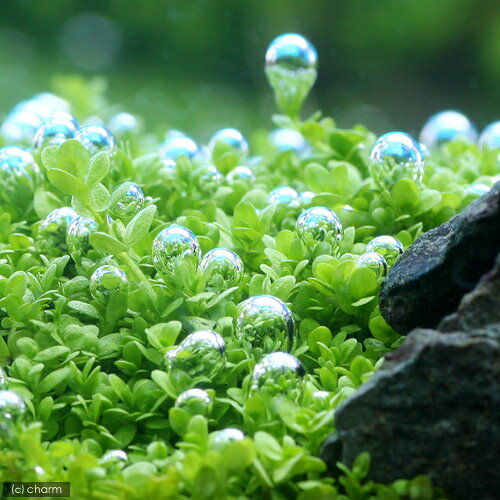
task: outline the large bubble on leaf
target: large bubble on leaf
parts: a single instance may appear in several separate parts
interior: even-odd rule
[[[0,423],[9,422],[13,422],[18,420],[24,416],[26,410],[26,407],[24,402],[18,394],[12,391],[4,390],[0,390]]]
[[[229,185],[233,185],[237,182],[247,183],[250,184],[255,181],[255,177],[252,171],[249,167],[241,165],[236,167],[232,170],[226,175],[226,180]]]
[[[290,207],[295,208],[299,206],[299,196],[296,190],[288,186],[279,186],[271,191],[268,196],[267,199],[268,204],[272,205],[281,206],[286,206]]]
[[[186,373],[191,377],[203,376],[211,379],[218,374],[225,364],[225,343],[223,338],[218,334],[211,330],[200,330],[190,334],[183,340],[179,346],[167,353],[166,364],[168,371],[180,370]]]
[[[206,280],[205,290],[220,293],[228,289],[237,285],[241,280],[243,276],[243,263],[240,257],[234,252],[228,249],[222,248],[215,248],[206,253],[201,260],[199,267]]]
[[[266,51],[265,60],[265,71],[270,84],[274,90],[279,107],[286,113],[293,115],[297,114],[305,98],[309,92],[317,77],[317,53],[313,45],[302,35],[293,33],[286,33],[273,40]]]
[[[32,144],[34,135],[43,122],[43,120],[36,114],[32,112],[23,110],[19,110],[8,115],[6,119],[3,123],[0,129],[0,135],[9,143],[26,145],[27,146]]]
[[[77,125],[72,121],[65,118],[51,118],[42,125],[37,131],[34,137],[34,148],[39,154],[47,145],[54,145],[61,146],[66,140],[73,139],[78,131]]]
[[[197,267],[201,254],[198,240],[192,231],[182,226],[176,225],[171,225],[160,232],[154,239],[152,252],[153,254],[153,263],[158,273],[165,279],[171,278],[174,272],[177,263],[187,260],[191,261]]]
[[[447,110],[435,114],[429,118],[422,129],[420,136],[420,141],[431,149],[441,145],[446,142],[457,139],[464,139],[474,143],[477,139],[477,132],[476,128],[468,118],[463,114],[454,110]]]
[[[127,112],[119,112],[112,116],[109,121],[108,126],[111,131],[116,137],[121,138],[125,138],[135,134],[139,132],[141,127],[138,118],[132,114]]]
[[[128,279],[124,272],[116,266],[110,265],[104,265],[97,268],[90,277],[90,291],[93,298],[101,304],[106,305],[112,296],[121,292],[126,293],[128,286]]]
[[[143,207],[145,198],[142,189],[137,184],[131,183],[128,188],[114,204],[110,208],[110,212],[113,217],[124,218],[134,217]]]
[[[116,142],[112,133],[106,128],[100,125],[87,125],[80,128],[74,138],[81,143],[89,152],[91,156],[102,151],[107,151],[113,154],[116,148]]]
[[[66,251],[66,238],[68,229],[74,220],[80,216],[70,207],[62,207],[52,211],[40,224],[37,235],[37,244],[41,251],[54,252],[55,250],[62,251]]]
[[[370,153],[369,164],[370,173],[378,187],[381,189],[390,191],[397,182],[402,179],[408,179],[419,185],[422,183],[424,171],[423,156],[418,142],[408,134],[401,132],[389,132],[378,138]]]
[[[223,428],[225,429],[218,430],[211,434],[210,439],[212,446],[216,449],[222,449],[231,443],[243,440],[245,437],[244,433],[239,429],[235,428]]]
[[[358,258],[356,263],[358,267],[365,267],[371,269],[375,274],[378,282],[381,282],[386,277],[388,268],[387,262],[383,256],[376,252],[368,252],[363,254]]]
[[[223,143],[233,153],[240,157],[246,157],[249,149],[248,142],[241,132],[233,128],[224,128],[217,131],[212,137],[208,146],[209,150],[213,152],[218,143]]]
[[[179,157],[184,156],[191,160],[195,160],[199,156],[200,152],[198,145],[194,140],[186,135],[181,133],[177,134],[174,134],[168,137],[161,145],[159,153],[160,159],[164,162],[172,161],[175,162]]]
[[[264,352],[277,349],[290,350],[293,344],[295,327],[292,315],[290,310],[283,301],[276,297],[269,295],[258,295],[243,301],[240,305],[235,327],[237,337],[245,343],[249,343],[254,348],[262,348]]]
[[[309,246],[312,242],[325,242],[329,244],[333,250],[337,249],[341,242],[343,237],[343,229],[341,221],[333,210],[325,207],[318,206],[307,209],[302,212],[297,220],[295,228],[297,233],[304,243]]]
[[[127,462],[129,459],[128,455],[125,451],[117,449],[113,450],[108,451],[102,456],[101,461],[104,462]]]
[[[268,354],[264,357],[261,362],[255,365],[251,379],[251,391],[256,391],[261,390],[271,395],[274,395],[282,393],[293,397],[299,394],[302,389],[305,370],[299,360],[294,356],[288,353],[279,351]]]
[[[404,248],[401,242],[397,239],[388,235],[382,235],[374,238],[366,245],[366,253],[375,252],[384,257],[388,265],[390,266],[394,265],[397,260],[404,252]]]
[[[92,233],[97,231],[97,224],[93,219],[81,216],[79,216],[71,222],[67,230],[66,241],[68,252],[75,262],[80,262],[82,258],[87,257],[88,252],[92,249],[90,242],[90,236]]]
[[[220,171],[216,167],[212,165],[208,165],[200,168],[197,173],[197,182],[199,191],[204,194],[209,195],[214,194],[224,181],[224,177]]]
[[[500,121],[497,121],[490,124],[484,129],[479,138],[479,143],[480,147],[484,148],[488,148],[490,150],[500,149]],[[500,165],[500,153],[498,157]]]
[[[288,128],[280,128],[270,132],[269,138],[272,145],[281,152],[293,151],[295,154],[299,155],[305,152],[307,148],[307,142],[300,132],[294,129]]]
[[[198,388],[193,388],[185,391],[178,396],[175,403],[175,407],[186,411],[193,415],[202,415],[206,416],[210,413],[212,405],[212,400],[209,394],[205,390]]]

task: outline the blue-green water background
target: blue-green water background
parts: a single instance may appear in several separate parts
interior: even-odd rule
[[[2,0],[0,8],[0,118],[17,102],[43,90],[50,90],[59,75],[79,75],[87,78],[106,77],[108,99],[127,110],[144,115],[150,129],[169,127],[182,128],[204,141],[219,126],[234,126],[244,130],[270,126],[270,114],[276,110],[263,70],[263,60],[267,44],[279,33],[295,31],[305,34],[315,45],[319,54],[319,77],[303,114],[321,109],[346,128],[362,121],[379,133],[395,128],[417,133],[425,119],[434,112],[446,108],[457,108],[469,115],[479,128],[500,117],[500,1],[494,0],[247,0]]]

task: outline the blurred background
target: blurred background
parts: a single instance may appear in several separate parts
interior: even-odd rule
[[[168,127],[180,128],[204,141],[220,126],[233,126],[244,131],[271,126],[271,114],[277,112],[263,69],[266,46],[276,36],[285,32],[299,32],[311,40],[319,53],[319,77],[302,115],[320,109],[344,128],[361,122],[379,133],[396,128],[417,134],[428,115],[446,108],[460,109],[481,128],[500,117],[500,2],[496,0],[256,0],[248,1],[206,0],[3,0],[0,12],[0,118],[19,101],[42,91],[65,89],[66,94],[82,85],[81,78],[92,81],[94,87],[105,88],[108,101],[128,111],[143,115],[149,130]]]

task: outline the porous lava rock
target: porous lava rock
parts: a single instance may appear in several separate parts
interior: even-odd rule
[[[489,192],[466,207],[460,214],[418,238],[396,263],[381,287],[379,302],[381,313],[387,322],[398,332],[405,334],[418,327],[435,328],[443,317],[455,311],[464,295],[472,290],[483,275],[491,269],[500,250],[500,181]]]

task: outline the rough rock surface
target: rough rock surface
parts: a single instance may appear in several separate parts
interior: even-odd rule
[[[453,499],[493,500],[499,498],[500,486],[500,468],[497,463],[500,456],[500,324],[493,324],[482,330],[444,334],[431,330],[418,329],[411,333],[403,346],[388,357],[385,365],[351,397],[340,406],[336,413],[336,432],[324,443],[322,456],[332,468],[331,473],[335,474],[334,463],[339,460],[349,465],[360,452],[369,451],[372,461],[371,479],[388,482],[425,473]]]
[[[456,330],[467,331],[474,329],[481,328],[493,323],[500,323],[500,253],[492,270],[483,276],[474,290],[463,297],[457,310],[453,313],[443,319],[439,325],[438,330],[443,332],[458,331]]]
[[[387,322],[398,332],[407,333],[417,327],[435,328],[443,317],[455,311],[462,297],[468,292],[472,290],[482,276],[492,268],[496,257],[500,251],[500,183],[497,183],[487,194],[471,203],[464,211],[447,222],[421,236],[403,255],[391,270],[381,289],[379,301],[381,312]]]

